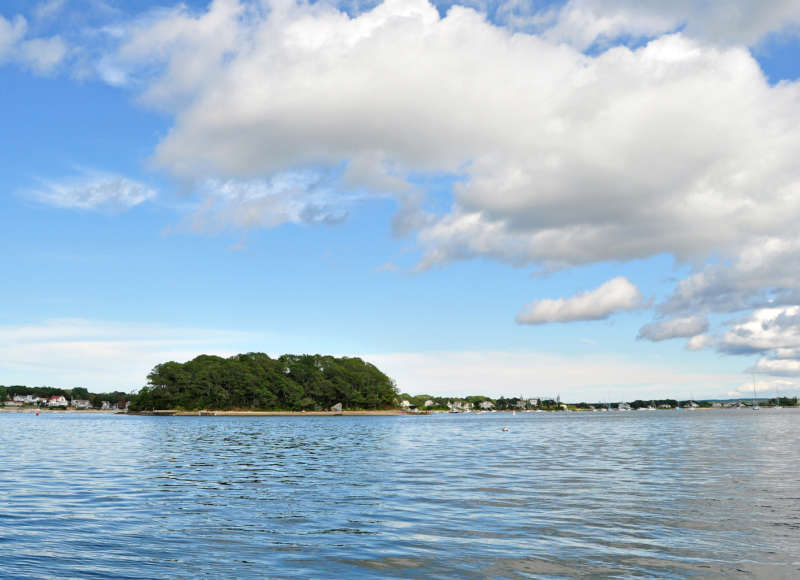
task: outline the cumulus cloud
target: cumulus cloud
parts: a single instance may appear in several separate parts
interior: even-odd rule
[[[719,345],[721,351],[733,354],[742,354],[761,353],[769,351],[780,351],[781,356],[794,356],[800,347],[800,305],[774,308],[764,308],[753,311],[746,319],[732,325],[722,336]]]
[[[155,190],[141,183],[116,174],[93,171],[84,171],[80,176],[60,181],[43,181],[41,188],[33,192],[33,197],[42,203],[57,207],[90,210],[102,209],[119,210],[126,210],[153,198],[156,194]]]
[[[622,311],[637,309],[642,307],[642,299],[637,287],[624,277],[618,277],[606,282],[594,290],[584,292],[569,298],[547,299],[537,300],[530,304],[517,315],[516,321],[521,324],[540,324],[556,322],[566,322],[584,320],[598,320],[608,318],[611,314]]]
[[[799,205],[800,170],[794,160],[800,156],[798,84],[769,85],[747,48],[712,45],[683,34],[664,35],[635,50],[618,46],[592,56],[538,34],[515,33],[494,25],[474,10],[454,5],[444,17],[426,0],[390,0],[353,18],[327,4],[274,3],[265,11],[230,0],[219,0],[199,14],[181,8],[153,13],[129,29],[115,58],[126,75],[145,75],[144,101],[174,113],[176,123],[155,150],[155,163],[184,179],[263,179],[299,168],[336,171],[346,167],[341,189],[377,187],[395,193],[413,187],[413,177],[422,174],[457,176],[452,207],[438,216],[403,220],[416,225],[425,265],[484,256],[514,264],[560,267],[670,253],[683,260],[701,258],[714,251],[729,255],[755,239],[790,230]]]
[[[694,337],[707,331],[710,326],[706,317],[701,315],[692,316],[662,320],[645,325],[640,330],[637,338],[644,339],[656,342],[676,338],[687,338]]]
[[[66,43],[59,36],[27,38],[28,25],[26,19],[20,14],[9,20],[0,14],[0,65],[5,61],[15,62],[34,71],[39,74],[47,74],[52,72],[64,59],[68,51]]]

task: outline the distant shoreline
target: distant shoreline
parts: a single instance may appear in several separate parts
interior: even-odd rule
[[[360,410],[348,411],[346,410],[338,412],[334,411],[241,411],[211,410],[190,411],[172,410],[157,410],[153,411],[128,412],[127,415],[153,416],[244,416],[296,416],[300,417],[315,416],[394,416],[408,414],[398,410]]]
[[[44,407],[40,408],[34,407],[0,407],[0,413],[17,413],[21,412],[34,413],[38,412],[47,413],[53,412],[70,413],[92,413],[115,414],[124,414],[124,411],[121,411],[113,409],[66,409],[48,408]]]

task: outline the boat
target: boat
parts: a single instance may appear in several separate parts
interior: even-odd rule
[[[760,409],[756,401],[756,385],[754,375],[752,376],[753,380],[753,396],[752,407],[753,411],[756,411]]]

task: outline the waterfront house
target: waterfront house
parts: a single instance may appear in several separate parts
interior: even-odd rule
[[[490,410],[494,409],[495,405],[490,401],[482,401],[479,405],[482,410]]]
[[[537,398],[532,398],[527,401],[529,407],[538,407],[539,405],[539,399]]]
[[[23,404],[36,404],[41,400],[38,396],[30,395],[15,395],[12,400],[16,402],[20,402]]]
[[[14,401],[6,401],[4,402],[4,406],[9,407],[22,407],[23,403],[20,401],[12,400]]]
[[[62,395],[60,396],[51,396],[47,401],[47,405],[50,407],[64,407],[68,406],[68,400]]]
[[[71,404],[74,408],[79,409],[87,409],[91,408],[91,404],[89,400],[80,400],[74,399],[76,400],[72,400]]]
[[[410,406],[411,408],[411,403],[407,400],[403,400],[400,404],[401,408],[406,409],[408,409]]]
[[[433,406],[435,405],[434,401],[430,400],[426,400],[424,404],[424,407],[428,408]]]

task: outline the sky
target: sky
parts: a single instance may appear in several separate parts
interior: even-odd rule
[[[131,391],[145,385],[148,371],[160,362],[243,352],[316,353],[363,357],[383,369],[408,394],[555,397],[571,401],[734,397],[800,394],[800,5],[794,0],[725,0],[715,3],[614,0],[431,2],[427,0],[352,1],[234,0],[187,2],[85,0],[5,1],[0,4],[0,302],[0,383]]]

